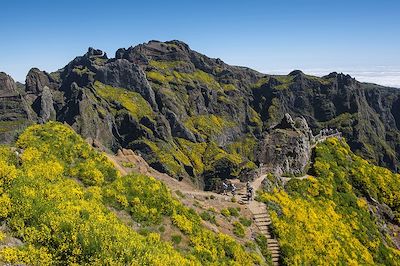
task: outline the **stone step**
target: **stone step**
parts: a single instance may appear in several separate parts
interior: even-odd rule
[[[269,223],[272,221],[267,218],[263,218],[265,219],[256,219],[253,221],[257,224]]]
[[[262,227],[258,227],[261,232],[264,233],[270,233],[269,228],[265,226],[260,226]]]
[[[269,226],[265,224],[257,224],[257,225],[261,230],[261,228],[264,229],[269,229]]]
[[[265,214],[261,215],[253,215],[253,219],[266,219],[264,218],[270,219],[269,215],[268,214]]]
[[[270,230],[264,229],[260,229],[260,232],[265,235],[269,235],[270,236],[271,235],[269,231]]]
[[[253,220],[258,221],[260,221],[271,220],[269,216],[257,216],[259,217],[254,217]]]
[[[257,223],[255,224],[259,227],[268,227],[269,229],[269,226],[273,223],[269,222],[264,222],[262,223]]]
[[[255,222],[258,223],[267,223],[265,222],[270,223],[272,222],[271,219],[267,218],[263,218],[261,219],[255,219]]]
[[[281,249],[277,246],[275,247],[268,247],[268,251],[269,250],[272,252],[279,252],[280,250]]]
[[[268,212],[261,212],[259,213],[253,213],[253,216],[257,217],[264,216],[269,216]]]
[[[270,217],[266,216],[261,216],[257,217],[254,217],[253,220],[258,221],[267,221],[271,220]]]
[[[264,215],[259,214],[261,215],[253,216],[254,221],[255,220],[267,219],[271,220],[271,219],[268,214],[262,214]]]
[[[274,262],[278,262],[279,260],[279,256],[277,257],[272,257],[272,261]]]
[[[254,219],[254,222],[257,223],[262,223],[260,224],[268,222],[273,222],[268,218],[264,218],[260,219]]]

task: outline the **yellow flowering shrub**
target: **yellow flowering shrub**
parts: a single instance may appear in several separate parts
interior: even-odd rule
[[[201,219],[196,212],[183,206],[178,200],[174,199],[165,185],[151,177],[135,174],[121,177],[104,155],[95,151],[67,126],[52,121],[44,125],[33,125],[23,132],[17,142],[18,147],[24,150],[19,160],[8,150],[0,147],[0,176],[2,192],[0,196],[0,220],[4,220],[14,237],[19,238],[24,244],[19,247],[0,248],[0,264],[55,265],[216,265],[263,265],[262,259],[255,254],[246,251],[244,247],[231,238],[205,229],[201,224]],[[186,251],[177,251],[170,243],[162,241],[160,235],[153,233],[142,236],[111,212],[111,207],[128,211],[134,220],[144,224],[158,224],[166,215],[171,218],[179,229],[188,236],[191,248]]]
[[[370,214],[366,198],[373,197],[391,207],[394,213],[398,212],[398,193],[400,186],[400,178],[386,169],[372,165],[352,153],[346,143],[337,139],[330,139],[316,147],[315,163],[312,167],[315,177],[300,180],[294,179],[290,180],[284,190],[276,190],[271,193],[262,193],[261,198],[267,205],[270,211],[275,233],[279,239],[285,265],[322,265],[328,263],[334,265],[400,265],[400,253],[395,250],[391,240],[382,234],[379,229],[374,217]]]

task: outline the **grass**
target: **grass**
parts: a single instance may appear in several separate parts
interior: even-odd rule
[[[102,83],[97,80],[94,84],[94,88],[100,96],[111,103],[116,102],[120,104],[135,118],[140,119],[146,116],[151,118],[155,117],[152,109],[148,102],[138,93],[121,88],[116,88]]]

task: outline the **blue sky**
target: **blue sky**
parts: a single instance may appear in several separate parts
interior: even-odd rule
[[[400,1],[339,0],[331,1],[320,0],[222,1],[170,1],[80,1],[76,0],[62,1],[24,1],[14,0],[1,2],[0,70],[12,75],[16,80],[24,81],[26,74],[31,67],[37,67],[50,72],[62,67],[76,56],[85,53],[89,46],[104,50],[113,57],[116,49],[146,42],[153,39],[162,40],[179,39],[189,44],[191,48],[212,57],[218,57],[230,64],[249,66],[265,73],[286,73],[293,69],[301,69],[307,72],[321,75],[334,70],[348,72],[361,79],[400,86]]]

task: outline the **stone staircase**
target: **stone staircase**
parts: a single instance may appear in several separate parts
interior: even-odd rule
[[[271,231],[270,227],[272,223],[268,213],[265,207],[259,209],[260,212],[253,212],[253,219],[256,225],[260,231],[267,239],[268,249],[271,253],[273,265],[279,265],[280,255],[280,249],[278,241],[271,235]]]
[[[269,215],[266,207],[264,203],[258,202],[254,200],[248,201],[246,188],[247,187],[243,186],[238,189],[237,198],[239,203],[247,205],[250,211],[253,215],[253,221],[259,230],[267,239],[267,244],[268,249],[271,253],[273,265],[280,265],[280,248],[278,240],[271,235],[271,226],[272,222]],[[252,185],[255,191],[259,189],[265,176],[261,176],[252,182]]]

